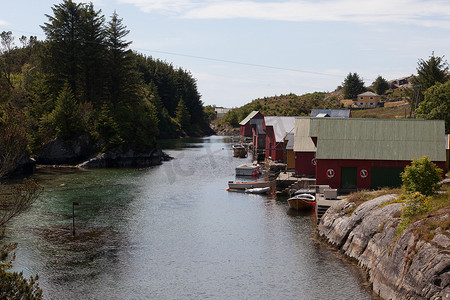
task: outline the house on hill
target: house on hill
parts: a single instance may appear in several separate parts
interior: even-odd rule
[[[408,164],[415,158],[419,158],[426,155],[440,168],[445,170],[446,156],[446,149],[444,137],[445,129],[444,120],[392,119],[374,119],[310,118],[309,136],[316,147],[315,159],[316,163],[316,185],[328,185],[333,188],[344,189],[374,189],[386,186],[401,186],[401,173]]]
[[[364,92],[366,93],[358,94],[357,96],[357,100],[355,101],[355,105],[359,108],[373,108],[378,107],[381,100],[381,96],[375,93],[371,92]]]
[[[227,113],[233,109],[231,108],[219,107],[215,107],[215,111],[217,118],[221,118],[222,117]]]

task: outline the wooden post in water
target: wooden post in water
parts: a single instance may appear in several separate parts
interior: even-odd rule
[[[73,214],[73,221],[72,232],[72,236],[75,237],[75,223],[74,210],[74,206],[78,206],[80,204],[77,202],[72,202]]]

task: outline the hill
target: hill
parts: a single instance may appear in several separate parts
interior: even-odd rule
[[[213,122],[216,128],[223,129],[230,127],[238,127],[240,121],[244,119],[252,110],[260,111],[263,115],[272,116],[309,116],[312,109],[341,109],[350,108],[354,101],[348,99],[344,99],[341,89],[331,92],[318,92],[310,93],[299,96],[295,94],[291,94],[260,98],[256,99],[241,107],[235,108],[229,112],[223,117]],[[382,98],[386,102],[384,107],[360,110],[356,109],[352,109],[352,117],[361,118],[402,118],[409,117],[410,113],[409,103],[405,99],[407,98],[407,94],[404,89],[389,90]]]

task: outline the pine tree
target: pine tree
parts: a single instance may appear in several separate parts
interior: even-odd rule
[[[64,84],[68,82],[73,93],[76,98],[82,101],[95,101],[101,97],[102,87],[100,83],[101,73],[104,66],[102,58],[104,55],[102,28],[104,20],[99,11],[95,11],[92,4],[75,3],[70,0],[64,0],[62,4],[56,5],[52,8],[54,16],[45,15],[50,21],[41,26],[47,37],[48,46],[43,65],[46,71],[53,75],[52,85],[57,90],[61,89]]]
[[[59,95],[56,103],[56,107],[51,114],[52,125],[55,127],[56,131],[58,137],[64,140],[67,140],[78,137],[83,131],[82,121],[79,113],[78,106],[77,102],[69,86],[70,85],[65,85]]]
[[[389,88],[389,84],[386,79],[385,80],[382,76],[378,76],[376,80],[372,84],[375,91],[378,95],[383,95]]]
[[[444,83],[450,78],[449,73],[449,66],[446,60],[442,57],[434,56],[434,51],[428,60],[424,61],[423,59],[419,59],[417,70],[417,76],[414,76],[412,81],[414,85],[419,85],[420,89],[423,93],[429,88],[439,82]]]
[[[190,120],[191,116],[188,109],[187,108],[183,99],[182,97],[179,101],[176,111],[176,120],[179,124],[181,127],[181,129],[188,132],[190,128],[191,124]]]
[[[362,93],[367,89],[365,89],[363,80],[361,79],[357,73],[349,73],[347,77],[345,79],[343,83],[343,88],[344,98],[347,99],[354,99],[356,98],[358,94]]]
[[[118,18],[118,14],[114,12],[105,30],[106,38],[106,44],[108,48],[107,63],[108,73],[108,92],[110,101],[115,107],[120,100],[128,95],[133,94],[132,89],[136,86],[132,83],[132,79],[136,79],[132,72],[131,59],[127,49],[131,42],[125,41],[124,38],[130,33],[122,23],[122,19]]]

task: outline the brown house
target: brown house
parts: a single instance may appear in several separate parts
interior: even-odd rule
[[[375,93],[371,92],[367,92],[357,95],[357,99],[355,103],[358,108],[373,108],[378,107],[379,103],[381,100],[381,96]]]

